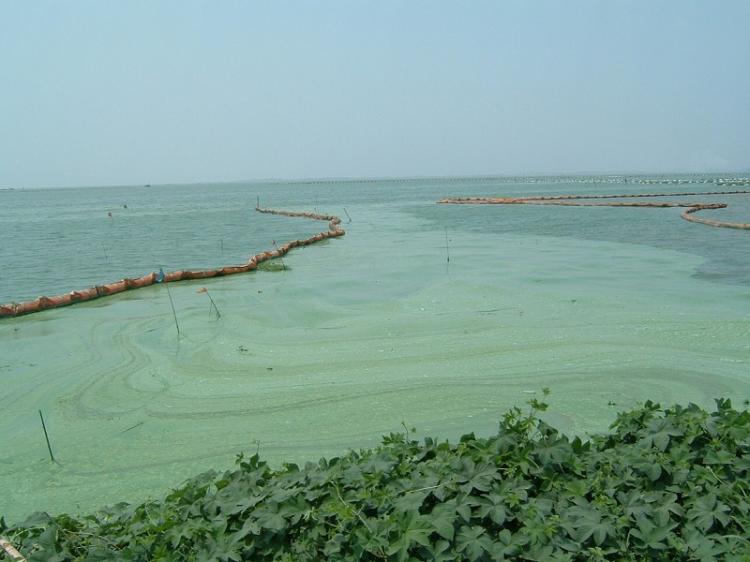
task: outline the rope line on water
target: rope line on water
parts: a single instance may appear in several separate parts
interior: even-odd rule
[[[500,204],[509,205],[520,204],[543,205],[576,206],[638,207],[645,208],[661,208],[676,207],[687,208],[681,214],[682,218],[688,221],[717,227],[750,230],[750,223],[739,223],[694,217],[695,212],[711,209],[719,209],[728,207],[726,203],[650,202],[584,202],[580,200],[669,197],[708,195],[723,195],[750,194],[750,190],[735,190],[733,191],[715,191],[695,192],[603,195],[569,195],[547,196],[517,197],[450,197],[439,200],[438,204],[465,204],[488,205]]]
[[[131,278],[51,297],[41,296],[31,301],[0,305],[0,318],[20,316],[58,307],[66,306],[152,285],[161,282],[166,283],[223,276],[255,271],[260,263],[283,256],[293,248],[310,245],[326,239],[342,236],[346,233],[339,225],[341,221],[339,217],[317,213],[277,210],[256,206],[256,212],[293,217],[299,217],[328,222],[328,230],[314,235],[306,239],[300,239],[287,242],[269,251],[262,252],[251,257],[246,264],[235,266],[225,266],[220,268],[203,270],[180,270],[164,273],[162,281],[158,272],[152,272],[139,278]]]

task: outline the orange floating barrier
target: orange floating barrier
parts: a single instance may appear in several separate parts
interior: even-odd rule
[[[7,555],[12,562],[26,562],[27,559],[9,542],[7,538],[3,537],[0,537],[0,547]]]
[[[345,231],[338,226],[341,221],[337,216],[305,212],[285,211],[256,207],[257,212],[293,217],[299,217],[328,222],[328,231],[319,233],[307,239],[290,241],[272,250],[262,252],[250,258],[246,264],[234,266],[226,266],[216,269],[192,271],[188,270],[179,270],[166,273],[162,281],[164,283],[237,274],[256,270],[260,263],[286,255],[292,248],[309,245],[325,239],[344,235]],[[152,285],[158,282],[156,271],[137,278],[128,278],[110,283],[51,297],[42,296],[34,300],[21,303],[0,304],[0,317],[14,317],[86,301]]]
[[[29,313],[37,312],[40,310],[39,301],[38,299],[26,302],[16,305],[15,309],[16,315],[28,314]]]
[[[248,271],[247,266],[227,266],[220,270],[221,275],[231,275],[241,273]]]
[[[477,204],[481,205],[498,204],[506,205],[519,204],[573,206],[639,207],[644,208],[662,208],[679,207],[688,208],[679,215],[685,220],[717,227],[750,230],[750,223],[738,223],[701,218],[693,216],[697,211],[726,208],[728,205],[724,203],[646,202],[583,202],[579,200],[599,199],[644,198],[686,196],[721,195],[750,194],[750,190],[734,190],[732,191],[718,191],[666,193],[601,195],[562,195],[558,196],[510,197],[469,197],[445,198],[438,201],[439,204]]]
[[[126,280],[124,279],[119,281],[107,284],[107,289],[108,287],[109,294],[113,294],[125,291],[129,288]]]
[[[63,295],[59,295],[47,298],[48,297],[40,297],[40,305],[46,308],[50,308],[64,306],[71,304],[72,300],[70,294]]]
[[[94,299],[99,297],[99,295],[96,287],[92,287],[81,291],[74,291],[73,293],[79,296],[81,300],[85,301]]]

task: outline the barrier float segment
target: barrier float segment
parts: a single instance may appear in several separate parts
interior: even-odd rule
[[[717,209],[729,207],[726,203],[652,202],[584,202],[580,200],[597,199],[616,199],[714,195],[750,194],[750,190],[735,190],[733,191],[715,191],[672,193],[627,194],[611,195],[569,195],[547,196],[517,197],[480,197],[446,198],[439,200],[438,204],[461,204],[484,205],[496,204],[511,205],[519,204],[542,205],[577,206],[637,207],[644,208],[661,208],[678,207],[687,208],[680,215],[684,220],[716,227],[750,230],[750,223],[738,223],[701,218],[694,216],[696,212],[709,209]]]
[[[27,559],[10,543],[8,539],[4,537],[0,537],[0,547],[5,553],[11,561],[16,562],[26,562]]]
[[[328,230],[318,233],[308,238],[289,241],[271,250],[259,253],[251,257],[245,264],[225,266],[216,269],[198,270],[178,270],[165,273],[162,283],[167,283],[231,275],[253,271],[263,262],[284,256],[293,248],[310,245],[331,238],[343,236],[346,231],[339,226],[341,222],[338,216],[306,212],[297,212],[258,207],[254,210],[258,212],[293,217],[299,217],[328,222]],[[138,278],[130,278],[50,297],[42,296],[30,301],[0,305],[0,318],[19,316],[70,305],[116,294],[126,291],[146,287],[157,283],[158,276],[155,271]]]

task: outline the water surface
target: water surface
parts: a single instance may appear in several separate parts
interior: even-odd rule
[[[72,307],[0,322],[0,379],[4,388],[0,416],[0,511],[13,521],[38,508],[54,512],[89,510],[106,503],[157,496],[201,470],[229,468],[237,452],[257,450],[273,462],[310,460],[377,443],[381,434],[400,429],[402,420],[424,434],[454,438],[470,430],[489,435],[503,411],[550,387],[550,421],[573,433],[604,431],[617,412],[646,399],[710,404],[713,397],[728,396],[739,402],[750,396],[750,239],[747,232],[693,225],[679,218],[679,209],[629,209],[515,206],[437,206],[435,200],[447,196],[683,190],[685,186],[643,186],[594,182],[517,182],[471,179],[320,183],[283,183],[102,188],[0,192],[0,301],[24,300],[152,271],[239,263],[276,241],[309,236],[326,224],[253,212],[257,197],[264,206],[335,213],[343,218],[345,237],[293,251],[284,259],[288,269],[170,285],[182,333],[178,339],[165,286],[156,286]],[[750,195],[695,198],[728,202],[731,208],[703,215],[748,221]],[[43,409],[59,466],[49,462],[37,410]],[[223,316],[211,315],[203,287],[208,288]]]

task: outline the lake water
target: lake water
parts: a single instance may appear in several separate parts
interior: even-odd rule
[[[341,216],[347,236],[293,251],[283,259],[287,269],[169,285],[182,334],[178,339],[166,286],[155,286],[84,304],[0,322],[0,514],[13,521],[35,510],[79,512],[122,500],[137,501],[160,495],[201,470],[230,468],[236,453],[256,451],[273,463],[310,460],[377,443],[383,433],[400,430],[402,422],[424,434],[453,439],[465,432],[492,433],[503,411],[551,388],[549,420],[564,430],[580,434],[605,430],[619,411],[646,399],[711,405],[713,397],[727,396],[740,405],[750,392],[750,232],[686,223],[675,209],[435,205],[440,197],[714,190],[714,185],[624,185],[591,178],[520,180],[470,179],[236,184],[0,191],[0,302],[20,301],[156,271],[243,263],[252,254],[326,229],[326,223],[255,213],[254,204],[290,210],[316,210]],[[729,203],[729,209],[703,212],[704,217],[749,222],[750,194],[681,198]],[[37,412],[43,410],[57,464],[50,463]],[[222,314],[217,319],[200,287],[207,287]]]

